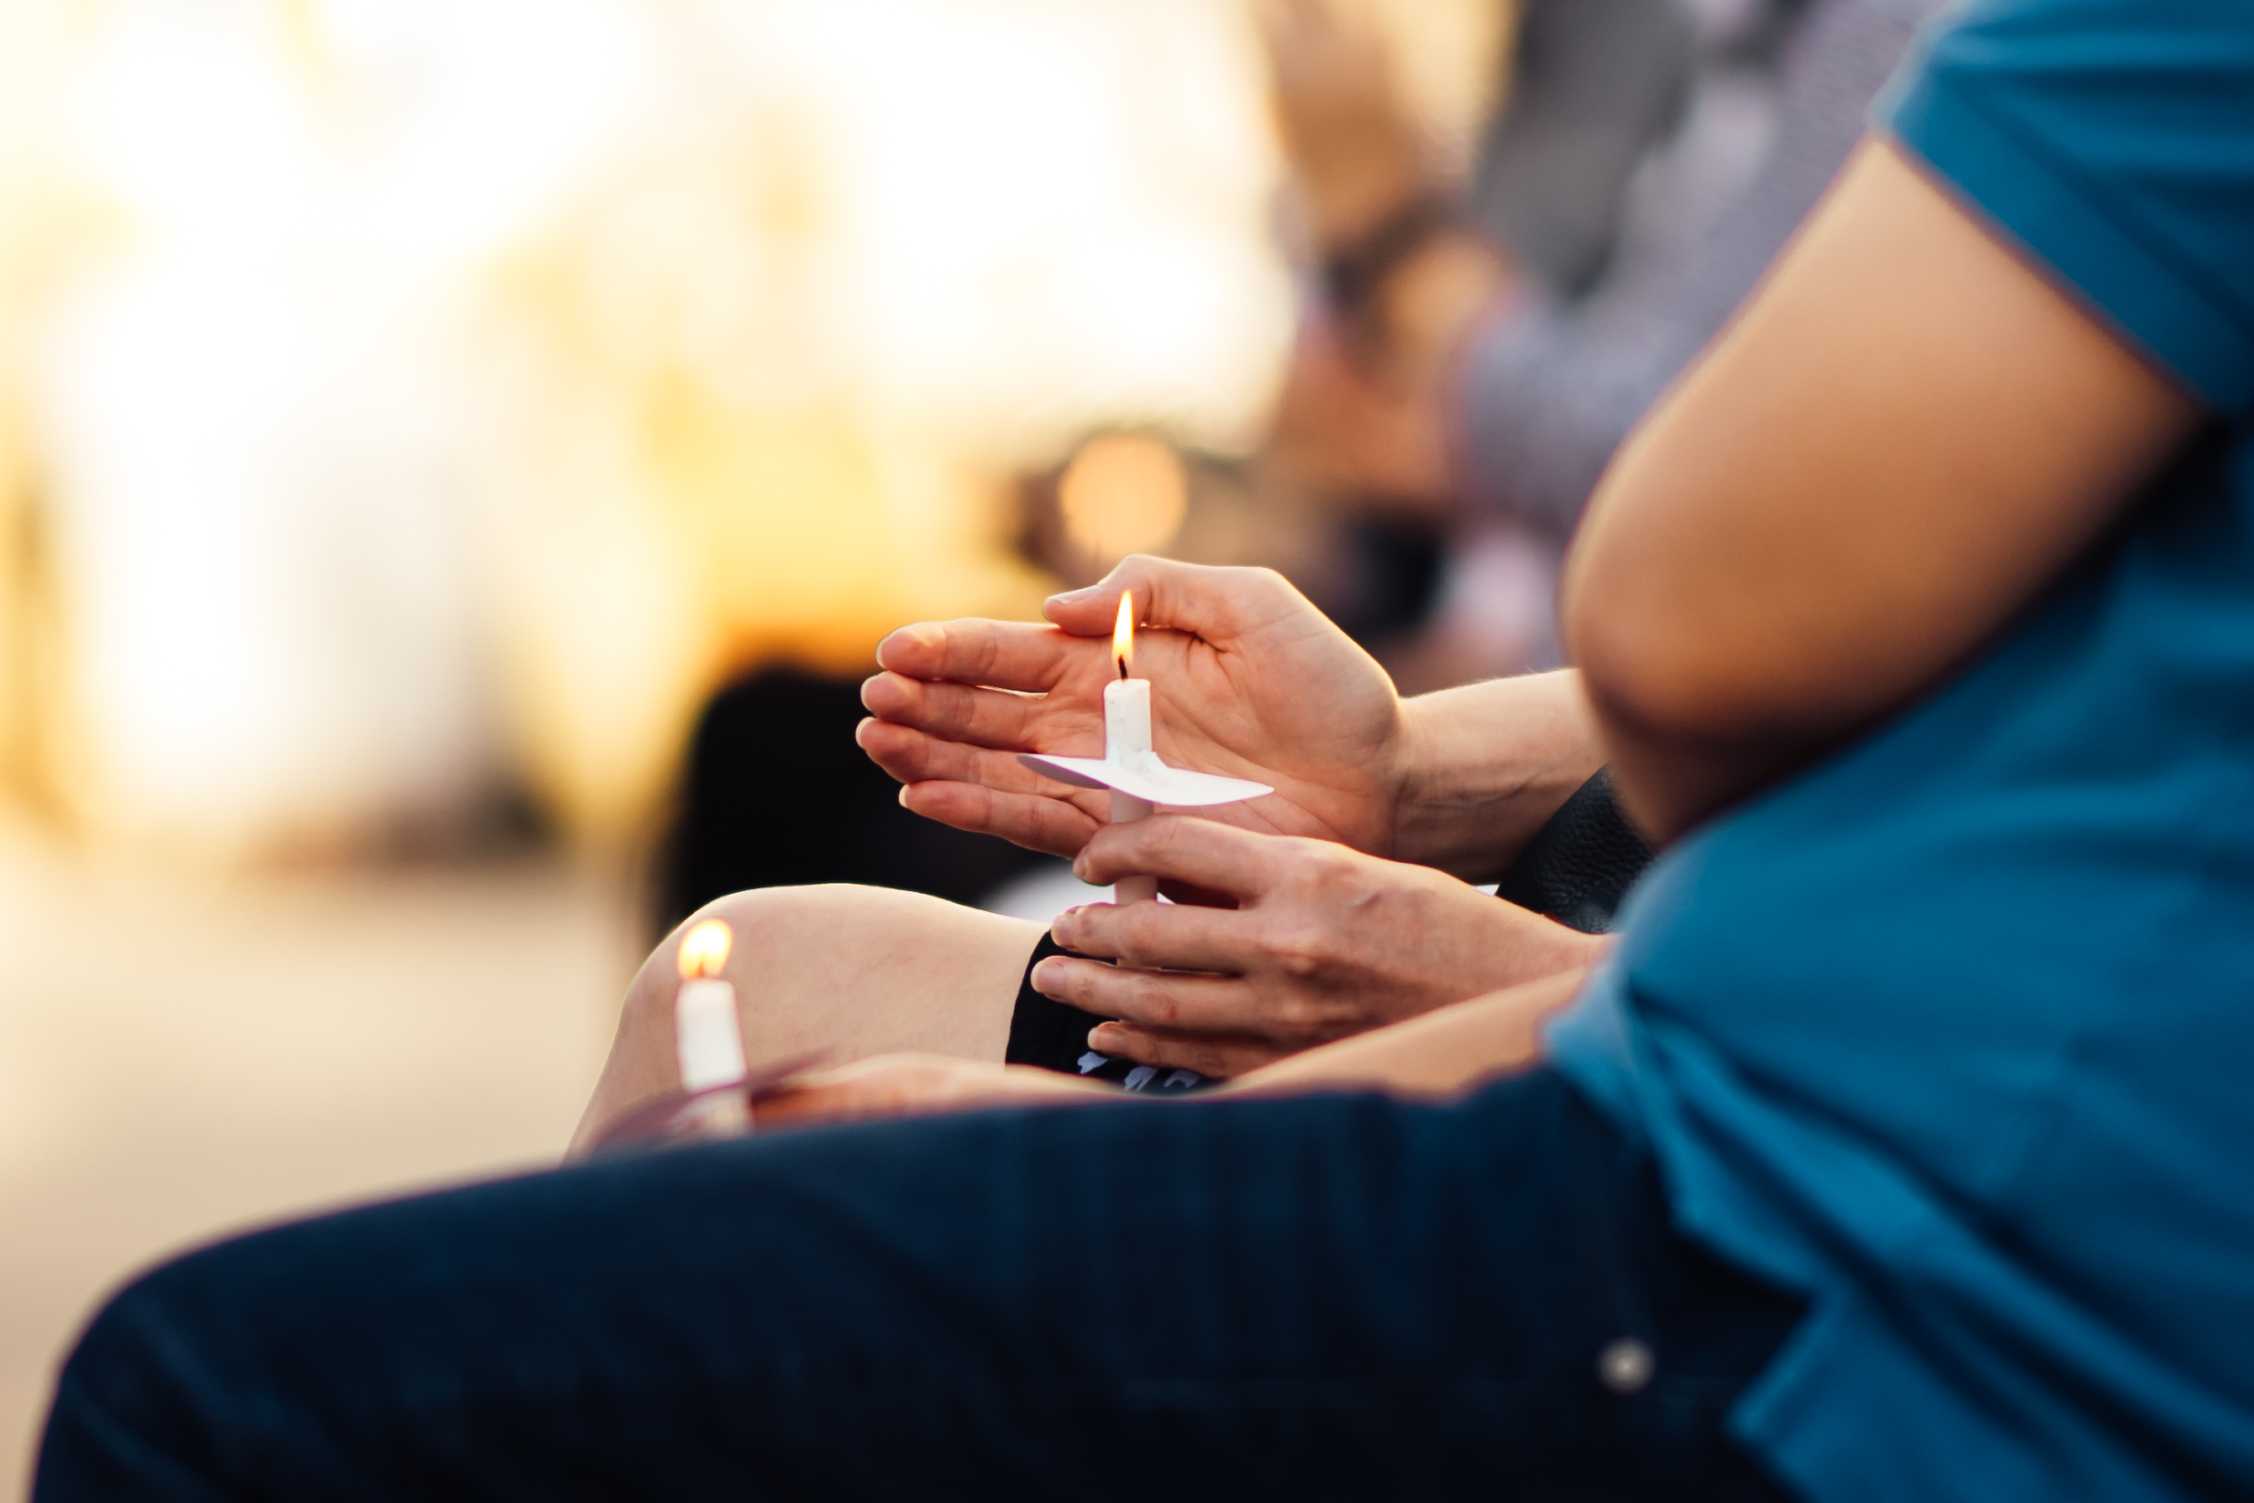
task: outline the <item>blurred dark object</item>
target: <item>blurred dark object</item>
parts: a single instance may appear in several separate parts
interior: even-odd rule
[[[1614,796],[1607,771],[1601,770],[1569,798],[1529,842],[1498,885],[1498,896],[1588,934],[1610,932],[1628,891],[1653,860],[1653,852],[1624,817]]]
[[[757,672],[723,689],[706,707],[692,739],[676,817],[663,843],[654,880],[656,933],[662,935],[705,903],[730,892],[767,886],[833,882],[885,885],[971,904],[1042,859],[999,840],[955,831],[909,813],[897,804],[897,784],[857,748],[852,733],[862,715],[858,684],[781,666]]]
[[[1414,633],[1430,622],[1446,572],[1448,541],[1441,528],[1417,519],[1378,516],[1351,520],[1345,525],[1344,543],[1348,565],[1332,599],[1316,601],[1348,634],[1382,659],[1389,638]]]

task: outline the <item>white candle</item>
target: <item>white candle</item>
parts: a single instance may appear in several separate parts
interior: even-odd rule
[[[1119,677],[1105,687],[1104,700],[1106,744],[1105,760],[1115,765],[1134,765],[1153,761],[1151,701],[1150,683],[1125,676],[1132,659],[1134,621],[1132,591],[1123,592],[1115,624],[1114,651]],[[1110,822],[1116,824],[1142,819],[1153,811],[1152,803],[1113,788],[1110,797]],[[1129,876],[1115,883],[1113,902],[1123,904],[1157,898],[1157,879],[1149,876]]]
[[[726,923],[712,918],[695,925],[683,937],[676,957],[682,981],[676,996],[676,1054],[684,1090],[691,1093],[744,1080],[748,1070],[734,987],[720,974],[732,944],[732,935]],[[745,1116],[743,1102],[730,1097],[709,1104],[715,1117],[728,1119],[712,1125],[740,1125]]]
[[[1121,677],[1108,684],[1104,692],[1106,760],[1119,765],[1131,765],[1146,761],[1152,754],[1151,687],[1148,681]]]
[[[678,1051],[683,1087],[691,1092],[745,1078],[747,1072],[733,986],[721,979],[699,978],[684,982],[677,995]]]

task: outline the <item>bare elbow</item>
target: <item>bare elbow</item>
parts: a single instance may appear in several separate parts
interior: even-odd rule
[[[1685,551],[1641,528],[1632,540],[1604,527],[1600,518],[1574,549],[1561,598],[1561,628],[1612,767],[1614,784],[1630,818],[1656,843],[1666,843],[1740,791],[1747,765],[1768,761],[1762,745],[1779,712],[1761,675],[1761,652],[1748,650],[1742,615],[1693,568]]]
[[[1602,536],[1585,539],[1572,555],[1561,602],[1561,625],[1569,659],[1580,670],[1586,694],[1608,738],[1627,735],[1651,741],[1698,740],[1716,733],[1715,712],[1729,691],[1721,676],[1727,665],[1715,661],[1714,640],[1676,598],[1679,593],[1663,569],[1631,555],[1636,551],[1608,546]]]

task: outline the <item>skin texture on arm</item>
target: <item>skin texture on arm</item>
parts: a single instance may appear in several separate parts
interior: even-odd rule
[[[1397,856],[1477,881],[1493,880],[1566,799],[1602,765],[1603,751],[1576,672],[1561,671],[1479,683],[1419,696],[1404,703],[1404,749],[1395,836]]]
[[[2200,420],[2198,405],[1884,141],[1868,142],[1733,327],[1641,428],[1606,477],[1569,562],[1563,616],[1624,806],[1662,842],[1780,777],[1917,695],[1987,640],[2112,523],[2134,491]]]
[[[1546,1021],[1567,1006],[1580,991],[1589,967],[1578,965],[1548,977],[1455,1004],[1374,1031],[1312,1049],[1234,1079],[1211,1096],[1299,1094],[1313,1091],[1366,1089],[1404,1097],[1447,1097],[1537,1063],[1542,1053],[1541,1029]]]
[[[1577,967],[1517,987],[1457,1003],[1390,1026],[1301,1053],[1241,1076],[1211,1092],[1181,1098],[1133,1094],[1038,1070],[925,1055],[889,1055],[845,1068],[809,1073],[760,1103],[757,1119],[763,1129],[1017,1105],[1173,1107],[1244,1096],[1280,1096],[1325,1091],[1375,1091],[1408,1098],[1445,1099],[1536,1063],[1541,1056],[1541,1029],[1581,989],[1586,969]]]

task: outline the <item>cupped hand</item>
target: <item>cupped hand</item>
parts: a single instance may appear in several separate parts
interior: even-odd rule
[[[1120,593],[1133,590],[1139,622],[1132,672],[1151,681],[1155,748],[1172,765],[1266,782],[1274,795],[1206,811],[1209,817],[1256,831],[1322,838],[1380,854],[1393,847],[1405,757],[1402,703],[1386,672],[1285,580],[1271,570],[1202,566],[1134,556],[1096,585],[1048,601],[1049,625],[968,620],[907,626],[879,645],[880,674],[865,683],[858,744],[903,785],[903,806],[937,821],[1067,857],[1077,853],[1106,818],[1109,795],[1042,778],[1017,760],[1021,751],[1096,757],[1104,752],[1102,690],[1116,676],[1110,639]]]
[[[1428,868],[1381,860],[1327,842],[1260,835],[1185,816],[1158,816],[1098,832],[1075,862],[1080,877],[1099,884],[1143,873],[1234,898],[1235,908],[1137,902],[1089,905],[1068,911],[1052,927],[1057,943],[1091,958],[1050,957],[1031,976],[1037,991],[1092,1014],[1090,1048],[1143,1063],[1229,1077],[1314,1046],[1494,991],[1587,965],[1602,943]]]

